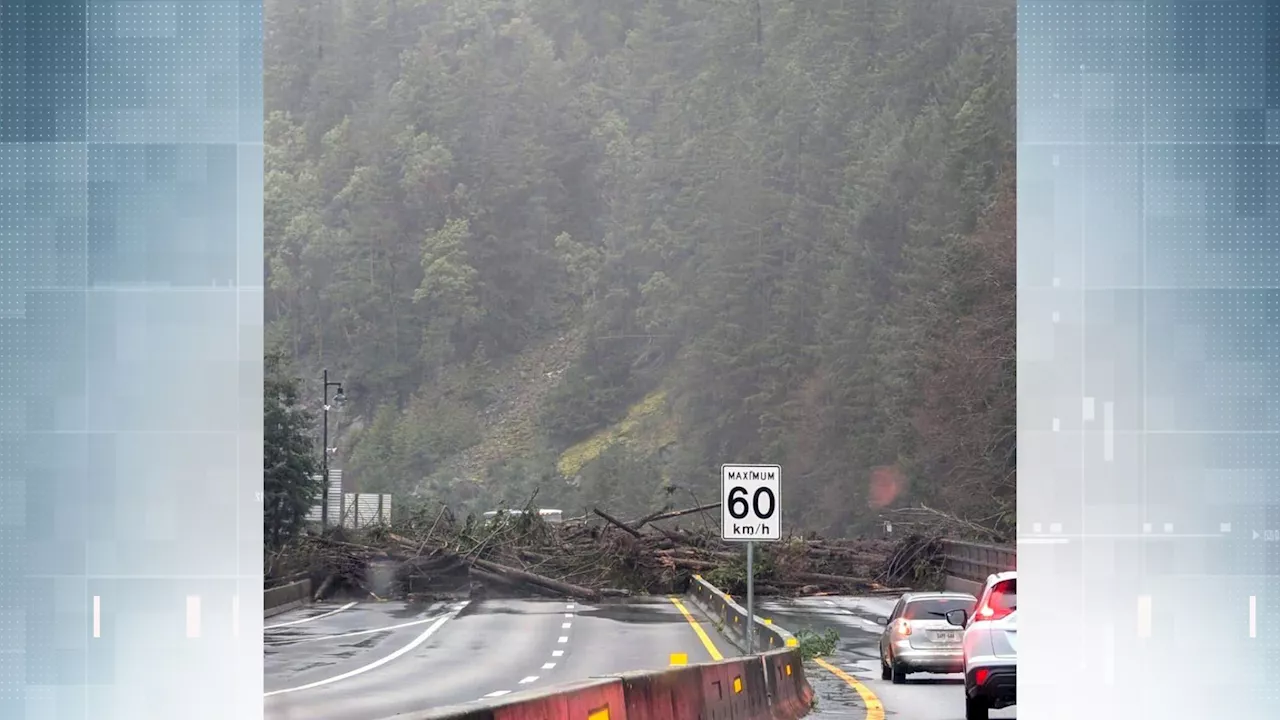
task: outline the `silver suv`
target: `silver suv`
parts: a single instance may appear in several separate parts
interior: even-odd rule
[[[881,635],[879,647],[883,679],[898,684],[905,682],[907,674],[916,672],[947,673],[960,672],[963,666],[961,631],[948,623],[948,613],[957,610],[970,612],[975,608],[976,598],[969,594],[950,592],[905,593],[900,599],[889,617],[877,619],[885,628]]]
[[[988,576],[974,613],[959,609],[948,612],[946,619],[951,625],[964,628],[963,641],[963,663],[966,706],[965,720],[988,720],[990,710],[1016,705],[1017,625],[1017,572],[1009,571]]]

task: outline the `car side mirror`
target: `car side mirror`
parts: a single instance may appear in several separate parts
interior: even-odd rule
[[[876,618],[876,624],[883,626],[887,626],[889,623],[889,618],[881,616]]]
[[[966,624],[968,617],[967,611],[963,609],[955,609],[945,613],[945,618],[950,625],[962,627]]]

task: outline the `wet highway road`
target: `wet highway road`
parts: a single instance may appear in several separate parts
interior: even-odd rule
[[[672,653],[685,653],[689,664],[714,660],[713,649],[727,657],[736,654],[702,613],[689,604],[682,604],[712,641],[709,649],[676,605],[663,597],[589,606],[574,601],[493,599],[414,606],[394,602],[333,605],[318,605],[268,619],[265,631],[265,720],[379,720],[396,714],[501,697],[509,693],[602,674],[669,667]]]
[[[876,720],[881,717],[905,720],[964,720],[963,675],[911,674],[903,686],[880,680],[878,641],[883,627],[876,624],[875,617],[889,615],[898,597],[821,597],[779,601],[761,600],[758,614],[793,632],[809,628],[819,633],[831,627],[841,636],[836,652],[822,660],[847,677],[843,678],[830,670],[812,662],[806,664],[806,675],[818,699],[816,711],[807,717],[823,719],[848,718]],[[992,720],[1016,718],[1016,707],[991,712]],[[883,709],[883,715],[866,711],[877,699]]]

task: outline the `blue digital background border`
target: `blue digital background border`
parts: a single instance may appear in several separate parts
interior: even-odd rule
[[[3,718],[254,718],[262,714],[261,523],[262,291],[262,0],[114,1],[8,0],[0,5],[0,399],[0,714]]]
[[[1280,342],[1280,3],[1258,0],[1209,2],[1020,0],[1019,7],[1018,143],[1019,147],[1019,557],[1024,613],[1019,629],[1019,715],[1029,718],[1267,718],[1275,715],[1280,622],[1276,577],[1280,548]]]

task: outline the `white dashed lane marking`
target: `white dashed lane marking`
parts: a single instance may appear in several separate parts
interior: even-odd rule
[[[490,693],[482,697],[481,700],[503,696],[512,692],[509,690],[499,690]],[[576,606],[572,603],[567,603],[564,618],[570,621],[574,615],[572,611]],[[519,684],[530,684],[539,680],[540,676],[527,676],[519,681]],[[555,668],[556,662],[547,662],[542,665],[541,670],[545,671],[550,670]],[[557,649],[552,651],[552,657],[557,658],[564,656],[564,650]],[[557,644],[566,644],[568,641],[568,635],[557,637]],[[561,630],[570,630],[572,622],[563,622],[561,626]]]

